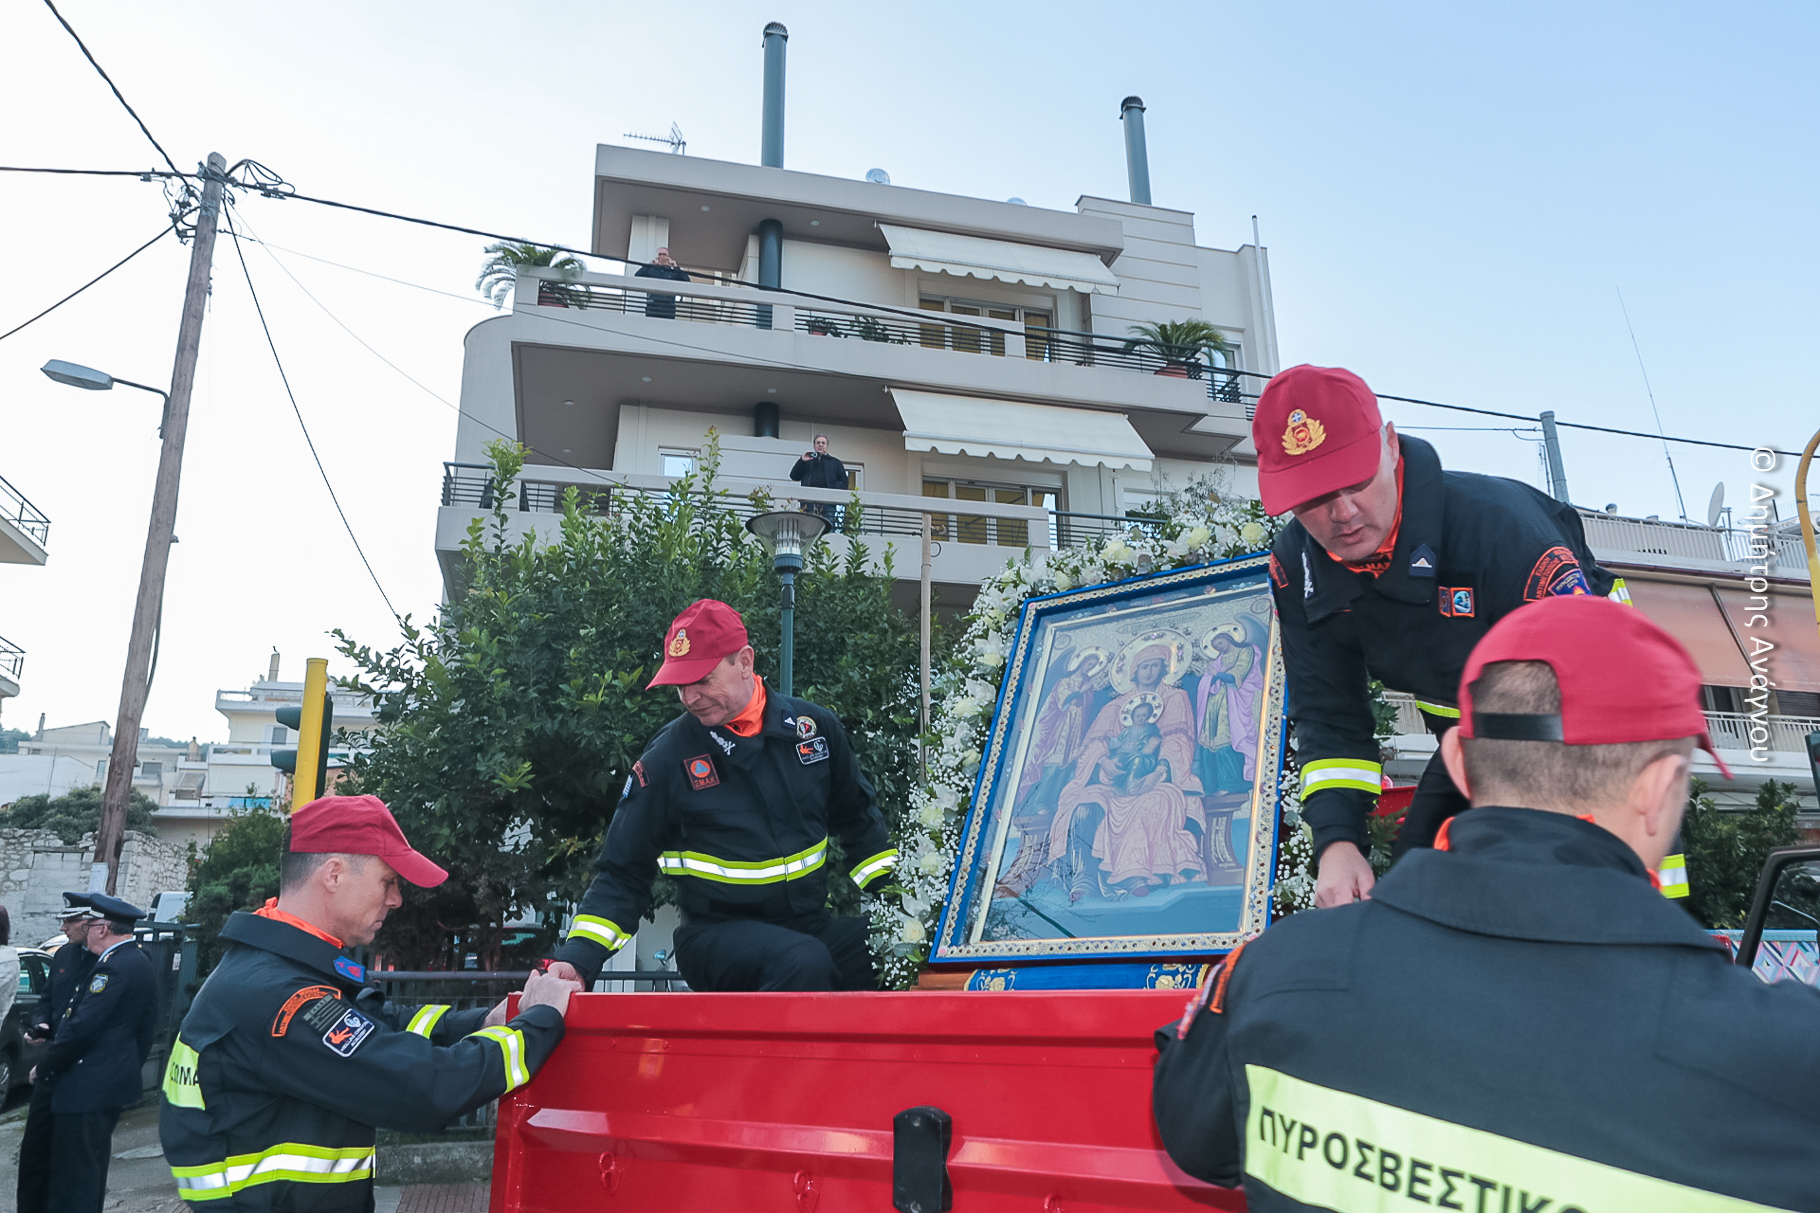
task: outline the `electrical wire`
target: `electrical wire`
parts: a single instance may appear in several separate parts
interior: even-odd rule
[[[174,162],[121,92],[118,87],[101,66],[70,24],[57,9],[52,0],[43,0],[57,20],[75,41],[79,48],[147,138],[165,161],[173,174],[184,176]]]
[[[333,504],[356,551],[386,606],[402,630],[405,625],[367,557],[341,504],[311,436],[290,384],[265,317],[230,212],[224,210],[224,216],[263,332],[273,355],[280,377],[309,450]]]
[[[135,258],[175,229],[174,223],[167,226],[156,235],[97,276],[37,314],[4,333],[0,333],[0,340],[6,339],[59,308]]]
[[[105,170],[19,166],[0,166],[0,172],[39,174],[114,177],[132,177],[147,181],[157,178],[174,178],[193,179],[198,175],[160,170]]]

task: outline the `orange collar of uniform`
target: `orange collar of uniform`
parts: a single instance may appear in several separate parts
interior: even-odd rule
[[[746,707],[735,717],[727,722],[723,727],[741,737],[749,737],[757,735],[762,728],[763,716],[767,701],[767,694],[761,677],[755,676],[755,689]]]
[[[1396,471],[1398,502],[1392,525],[1384,541],[1372,555],[1360,562],[1343,562],[1348,569],[1368,574],[1374,578],[1389,568],[1399,536],[1404,496],[1404,457],[1399,453]]]
[[[268,898],[262,907],[252,912],[257,916],[288,924],[326,942],[338,949],[346,945],[342,941],[311,923],[295,915],[277,908],[277,898]]]

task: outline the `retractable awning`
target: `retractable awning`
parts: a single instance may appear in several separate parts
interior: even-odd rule
[[[1091,293],[1118,294],[1120,280],[1093,254],[880,223],[878,227],[888,242],[893,268],[912,269]]]
[[[894,388],[889,389],[905,425],[905,450],[1042,462],[1150,471],[1153,455],[1124,414],[985,398],[957,396]]]
[[[1647,580],[1626,575],[1626,587],[1635,607],[1679,641],[1693,658],[1705,684],[1740,688],[1749,685],[1750,669],[1712,592],[1706,585]]]

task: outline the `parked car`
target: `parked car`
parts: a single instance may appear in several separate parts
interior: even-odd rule
[[[27,1083],[30,1070],[38,1061],[45,1046],[25,1040],[24,1032],[41,999],[47,993],[51,954],[42,948],[20,947],[18,951],[20,966],[18,990],[13,1007],[4,1024],[0,1024],[0,1101],[14,1089]]]

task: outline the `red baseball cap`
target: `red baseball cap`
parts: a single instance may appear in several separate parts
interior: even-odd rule
[[[1482,638],[1469,657],[1459,692],[1461,736],[1563,741],[1567,745],[1602,745],[1695,737],[1728,780],[1732,773],[1714,749],[1701,705],[1701,675],[1683,646],[1638,609],[1598,597],[1574,595],[1548,598],[1524,606],[1504,617]],[[1543,661],[1551,667],[1560,685],[1560,716],[1483,714],[1475,718],[1470,688],[1487,664],[1505,661]]]
[[[646,689],[664,685],[686,685],[702,679],[724,658],[739,651],[750,643],[741,615],[730,606],[717,600],[701,599],[684,609],[671,623],[666,633],[663,652],[666,659]]]
[[[323,797],[307,804],[292,815],[290,825],[290,851],[300,853],[337,853],[380,856],[411,884],[427,888],[444,883],[449,872],[412,849],[386,805],[374,795]]]
[[[1251,430],[1258,457],[1260,499],[1268,515],[1281,515],[1302,504],[1345,487],[1371,479],[1381,463],[1379,437],[1383,424],[1375,396],[1363,380],[1348,370],[1303,364],[1282,371],[1269,381],[1258,401]]]

